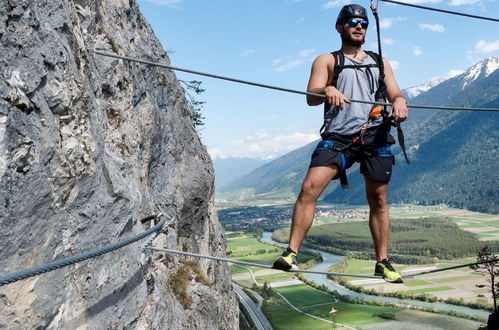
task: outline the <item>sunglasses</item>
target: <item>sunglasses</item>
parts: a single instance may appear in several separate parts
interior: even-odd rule
[[[369,21],[365,19],[361,19],[351,18],[346,21],[350,27],[355,27],[360,23],[362,28],[366,29],[368,27]]]

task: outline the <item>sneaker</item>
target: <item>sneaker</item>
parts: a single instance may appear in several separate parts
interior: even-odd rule
[[[384,259],[381,261],[376,263],[374,275],[377,276],[382,276],[385,281],[392,283],[403,283],[403,281],[400,274],[395,270],[388,259]]]
[[[288,271],[292,269],[296,270],[300,269],[298,267],[297,254],[293,252],[288,249],[286,249],[282,254],[274,263],[272,268],[281,270]]]

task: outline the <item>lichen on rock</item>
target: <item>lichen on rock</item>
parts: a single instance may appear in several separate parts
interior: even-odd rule
[[[159,246],[221,256],[225,254],[225,239],[214,208],[213,171],[211,161],[192,124],[184,91],[172,71],[95,55],[94,49],[168,63],[168,57],[133,0],[79,0],[23,1],[8,0],[0,2],[0,180],[0,268],[4,274],[28,268],[132,236],[146,229],[138,220],[147,215],[163,212],[176,216],[176,224],[154,242]],[[115,328],[162,329],[238,329],[238,307],[226,264],[204,260],[193,261],[179,256],[167,256],[141,249],[139,243],[94,259],[12,284],[0,287],[0,328],[101,329]],[[191,280],[186,287],[192,302],[184,305],[167,284],[169,279],[187,266]]]

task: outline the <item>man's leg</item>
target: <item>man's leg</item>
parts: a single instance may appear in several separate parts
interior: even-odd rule
[[[273,268],[284,270],[289,270],[293,268],[297,268],[296,254],[301,246],[305,236],[312,224],[315,211],[316,201],[331,179],[335,177],[338,172],[338,168],[335,164],[331,166],[321,166],[309,168],[308,172],[302,184],[302,188],[295,204],[292,217],[292,221],[289,244],[289,248],[273,263]]]
[[[302,184],[301,190],[294,207],[292,218],[289,246],[293,251],[298,252],[301,246],[305,236],[312,224],[314,217],[317,200],[329,182],[335,177],[338,172],[338,168],[335,164],[330,166],[321,166],[309,168],[308,172]]]
[[[377,181],[364,175],[366,188],[366,195],[370,209],[369,218],[369,224],[375,248],[377,263],[376,262],[375,275],[383,276],[386,281],[396,283],[402,283],[403,281],[399,273],[393,268],[388,259],[388,246],[390,225],[389,214],[387,204],[387,197],[388,183]]]
[[[388,245],[390,224],[389,221],[389,214],[387,204],[387,194],[388,184],[385,182],[380,182],[372,179],[364,175],[366,190],[366,195],[368,202],[370,211],[369,214],[369,224],[374,244],[377,261],[380,261],[388,257]]]

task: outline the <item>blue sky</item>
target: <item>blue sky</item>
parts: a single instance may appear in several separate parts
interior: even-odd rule
[[[318,55],[340,48],[339,37],[333,26],[340,8],[352,1],[295,0],[138,0],[140,8],[169,55],[172,65],[247,80],[299,90],[306,90],[312,61]],[[185,80],[201,80],[206,91],[197,99],[207,102],[202,110],[206,125],[198,130],[212,157],[225,157],[230,156],[271,159],[319,138],[318,132],[322,123],[323,107],[308,107],[304,96],[275,91],[176,72],[179,78]],[[405,88],[423,83],[434,77],[459,73],[484,58],[499,55],[499,23],[434,12],[381,2],[379,6],[383,55],[390,60],[400,87]],[[403,0],[406,2],[477,15],[499,18],[499,0]],[[377,50],[374,19],[370,13],[370,23],[364,49]],[[361,0],[354,2],[368,8],[370,1]]]

